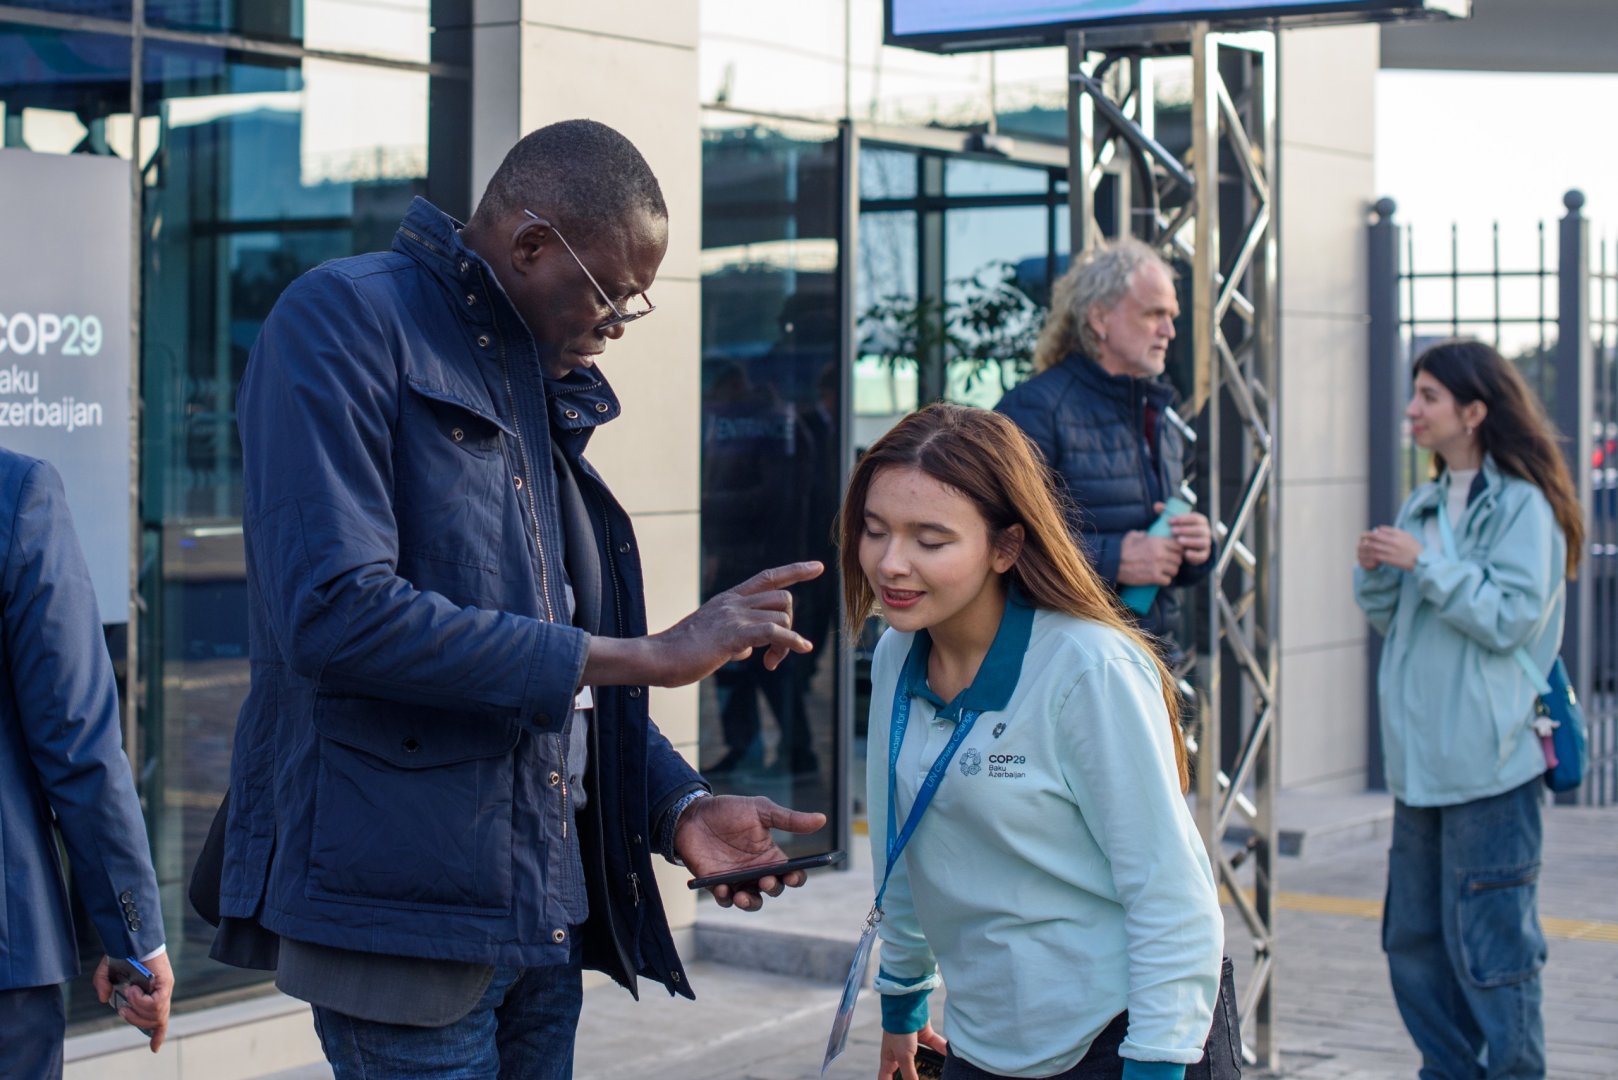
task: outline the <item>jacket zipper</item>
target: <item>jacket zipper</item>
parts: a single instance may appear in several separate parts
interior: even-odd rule
[[[566,840],[568,833],[568,809],[569,791],[566,741],[564,728],[564,736],[556,736],[560,768],[559,766],[561,805],[561,837]]]
[[[624,631],[624,623],[618,570],[612,559],[614,549],[611,522],[604,500],[598,497],[603,523],[603,536],[605,543],[609,578],[612,586],[616,619],[615,630],[621,635]],[[626,782],[623,772],[623,762],[625,757],[624,736],[624,727],[621,723],[618,727],[619,749],[618,757],[620,790],[626,790]],[[633,904],[637,909],[640,904],[640,885],[638,873],[632,870],[629,875]],[[633,858],[634,846],[625,833],[621,838]],[[647,823],[648,828],[653,823]]]
[[[541,594],[548,622],[556,622],[549,591],[548,572],[537,513],[537,505],[533,487],[533,471],[522,430],[520,415],[516,403],[510,375],[509,364],[502,355],[502,372],[511,410],[513,431],[517,440],[528,506],[539,565]]]
[[[440,246],[420,236],[420,235],[406,227],[400,226],[399,231],[437,254],[447,254]]]

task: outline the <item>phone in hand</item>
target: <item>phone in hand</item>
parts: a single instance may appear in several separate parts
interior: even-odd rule
[[[694,890],[712,888],[719,885],[733,886],[755,884],[763,877],[776,877],[799,870],[804,870],[840,862],[844,857],[844,852],[839,849],[829,852],[792,859],[777,863],[744,868],[720,874],[696,878],[688,882],[688,887]]]
[[[946,1056],[926,1045],[918,1043],[915,1059],[916,1072],[920,1080],[942,1080]]]
[[[132,984],[147,993],[152,993],[152,980],[154,973],[141,962],[131,957],[122,960],[109,957],[108,966],[108,975],[112,985],[112,990],[108,1004],[115,1012],[130,1005],[122,988]],[[156,1028],[136,1027],[149,1038],[155,1035]]]

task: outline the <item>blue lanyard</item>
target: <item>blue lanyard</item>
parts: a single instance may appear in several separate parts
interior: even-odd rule
[[[887,865],[882,882],[875,896],[875,908],[879,913],[888,882],[901,854],[913,835],[923,814],[928,807],[942,782],[951,761],[980,714],[978,710],[963,712],[950,739],[929,770],[920,788],[902,829],[898,828],[895,806],[897,793],[897,764],[908,723],[911,703],[906,675],[902,670],[895,692],[892,712],[888,774],[887,839]]]

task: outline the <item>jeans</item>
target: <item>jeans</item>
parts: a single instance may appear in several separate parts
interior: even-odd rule
[[[63,1074],[64,1058],[65,1007],[61,986],[55,984],[40,987],[0,990],[0,1075],[18,1080],[60,1080]]]
[[[1420,1080],[1541,1080],[1545,1075],[1541,972],[1547,949],[1537,913],[1537,886],[1542,848],[1541,781],[1537,778],[1512,791],[1454,806],[1417,809],[1396,801],[1383,934],[1394,997],[1405,1024],[1423,1058]]]
[[[566,1080],[572,1075],[575,1035],[582,1004],[582,976],[576,948],[572,964],[530,968],[498,967],[484,996],[463,1019],[439,1028],[415,1027],[364,1020],[318,1006],[313,1009],[316,1029],[336,1080]]]

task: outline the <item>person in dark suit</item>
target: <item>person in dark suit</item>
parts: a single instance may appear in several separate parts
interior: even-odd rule
[[[0,448],[0,767],[0,856],[6,880],[0,904],[0,1073],[20,1078],[60,1077],[63,1069],[64,1004],[60,984],[78,973],[79,964],[56,828],[60,829],[77,890],[107,951],[93,977],[101,1001],[110,999],[109,957],[138,959],[153,972],[151,993],[127,985],[120,1016],[150,1033],[154,1053],[164,1040],[173,985],[154,868],[129,763],[123,751],[117,692],[88,569],[70,518],[60,477],[50,464]]]

